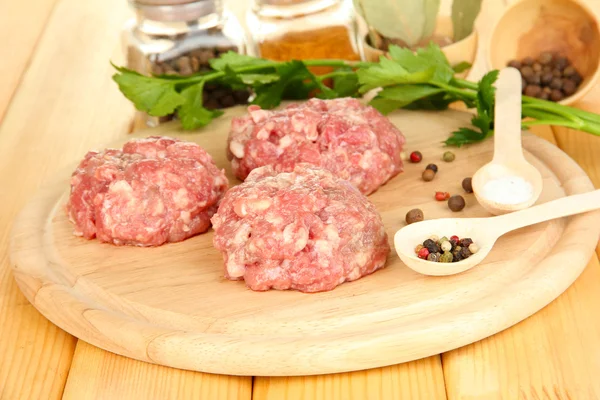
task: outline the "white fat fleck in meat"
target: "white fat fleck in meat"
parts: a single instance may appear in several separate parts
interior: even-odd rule
[[[307,229],[294,223],[291,223],[286,226],[283,231],[283,242],[286,244],[294,243],[294,252],[296,253],[300,251],[305,248],[308,242],[309,237],[309,233]]]
[[[188,211],[181,211],[180,213],[180,217],[181,221],[185,224],[189,224],[191,221],[191,213]]]
[[[368,254],[363,252],[360,252],[356,254],[355,255],[354,261],[357,266],[356,268],[364,266],[369,260],[369,256]]]
[[[244,144],[236,141],[231,141],[230,146],[231,153],[236,157],[239,158],[243,158],[245,154],[244,148]]]
[[[373,152],[370,150],[366,150],[362,155],[359,165],[361,168],[365,169],[369,168],[372,163],[373,156]]]
[[[252,229],[251,225],[247,224],[242,224],[237,230],[233,239],[233,242],[239,245],[241,245],[247,242],[250,237]]]
[[[315,251],[320,255],[318,256],[328,258],[332,257],[333,250],[333,246],[332,245],[329,241],[321,239],[314,241],[314,247]]]
[[[250,213],[255,213],[263,211],[269,208],[272,204],[272,200],[268,198],[258,198],[254,199],[245,199],[242,201],[237,202],[235,208],[234,206],[234,211],[238,216],[243,217]]]
[[[163,202],[159,200],[154,203],[154,207],[150,210],[150,215],[154,216],[158,216],[163,214],[165,210],[165,207],[164,202]]]
[[[228,260],[228,261],[226,265],[228,275],[232,278],[239,278],[244,276],[245,272],[246,269],[244,264],[237,263],[235,258],[233,257]]]
[[[292,135],[285,135],[287,136],[283,136],[279,141],[278,145],[280,149],[284,149],[291,145],[294,141],[294,139],[290,136]]]
[[[270,113],[269,111],[260,109],[260,108],[256,109],[251,106],[251,107],[248,108],[252,119],[255,123],[258,123],[268,118]]]
[[[190,202],[189,200],[188,191],[184,188],[179,188],[175,193],[173,197],[175,204],[178,208],[187,208]]]

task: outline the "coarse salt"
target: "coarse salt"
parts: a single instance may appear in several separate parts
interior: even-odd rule
[[[483,198],[484,197],[499,204],[507,204],[512,205],[522,203],[530,199],[533,195],[533,186],[523,178],[515,176],[510,176],[491,180],[484,184],[482,191]]]

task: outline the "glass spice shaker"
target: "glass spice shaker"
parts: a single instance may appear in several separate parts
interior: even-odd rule
[[[260,57],[277,61],[288,61],[294,59],[342,59],[352,61],[362,59],[362,49],[357,38],[357,22],[351,0],[252,0],[252,6],[247,16],[247,24],[252,36],[254,51]],[[314,73],[324,73],[326,69],[320,68]]]
[[[245,33],[238,20],[223,7],[221,0],[129,0],[137,16],[126,24],[123,41],[126,47],[127,63],[129,68],[146,75],[163,75],[176,74],[185,76],[210,70],[209,60],[231,50],[245,55],[247,48]],[[204,88],[204,106],[209,109],[225,108],[240,104],[246,104],[250,93],[245,90],[235,90],[214,84],[207,84]],[[145,115],[147,125],[154,126],[161,122],[172,119],[172,116],[158,118]]]

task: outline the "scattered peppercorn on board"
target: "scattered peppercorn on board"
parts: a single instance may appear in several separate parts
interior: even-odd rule
[[[121,355],[173,367],[221,374],[283,376],[320,374],[372,368],[404,362],[447,351],[485,338],[518,322],[550,303],[580,275],[594,250],[600,230],[600,212],[553,221],[515,231],[500,239],[486,260],[479,267],[451,277],[425,277],[405,267],[392,249],[386,268],[357,281],[341,285],[331,292],[308,294],[291,291],[251,292],[242,283],[224,280],[221,255],[212,247],[212,232],[179,243],[153,248],[117,247],[76,237],[64,212],[71,170],[66,170],[32,199],[14,223],[11,245],[11,263],[18,285],[32,304],[53,323],[86,342]],[[398,111],[389,116],[407,137],[406,152],[421,151],[422,162],[405,164],[405,171],[370,196],[383,218],[391,242],[410,209],[421,208],[426,220],[444,217],[482,217],[488,215],[462,187],[462,181],[491,159],[493,140],[455,150],[456,159],[445,163],[441,158],[446,149],[440,144],[448,132],[468,122],[470,115],[459,111],[433,112]],[[555,146],[531,135],[523,136],[526,156],[544,176],[544,188],[539,203],[570,194],[594,190],[591,182],[577,164]],[[226,169],[232,184],[236,184],[224,152],[230,117],[245,112],[238,107],[197,135],[181,131],[175,123],[138,133],[134,136],[168,135],[198,142],[213,156],[218,166]],[[437,191],[463,195],[467,205],[462,211],[452,212],[445,201],[434,200]],[[435,163],[439,169],[432,181],[423,181],[422,172],[429,163]]]

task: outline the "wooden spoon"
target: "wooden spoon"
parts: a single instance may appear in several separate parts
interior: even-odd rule
[[[494,132],[494,155],[492,161],[481,168],[475,173],[472,179],[472,186],[477,200],[486,210],[495,215],[503,214],[531,207],[537,200],[542,190],[542,177],[538,170],[526,160],[523,154],[521,139],[521,76],[519,71],[513,68],[504,68],[500,73],[496,86]],[[485,184],[491,180],[508,177],[520,177],[531,184],[533,195],[525,201],[514,204],[502,204],[489,199],[482,195]]]
[[[395,249],[400,258],[408,267],[424,275],[443,276],[461,273],[474,267],[484,260],[499,237],[511,231],[527,226],[550,220],[593,210],[600,209],[600,189],[591,192],[570,196],[555,200],[523,210],[504,215],[485,218],[450,218],[425,221],[411,224],[397,231],[394,238]],[[443,263],[424,260],[417,257],[414,251],[415,247],[433,235],[446,236],[456,235],[462,238],[471,238],[479,247],[479,251],[468,258],[454,263]]]

